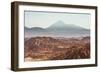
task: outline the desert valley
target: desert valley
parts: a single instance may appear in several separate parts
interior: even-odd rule
[[[36,61],[53,60],[61,60],[78,59],[86,59],[90,58],[90,30],[83,28],[79,26],[77,26],[73,24],[66,24],[62,21],[57,21],[57,22],[53,24],[49,27],[44,29],[44,28],[37,27],[29,28],[25,27],[25,31],[24,46],[24,60],[25,62]]]

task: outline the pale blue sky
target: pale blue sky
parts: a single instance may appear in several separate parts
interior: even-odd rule
[[[79,13],[81,14],[75,13],[65,13],[51,12],[46,12],[32,11],[25,11],[24,16],[25,14],[25,26],[30,28],[33,27],[39,27],[46,28],[50,26],[56,22],[60,20],[67,24],[74,24],[78,26],[80,26],[84,28],[90,29],[91,19],[91,15],[89,14]]]

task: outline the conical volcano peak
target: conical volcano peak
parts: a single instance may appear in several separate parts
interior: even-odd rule
[[[64,24],[65,24],[64,21],[60,20],[55,23]]]
[[[66,27],[67,24],[60,20],[56,22],[49,27],[50,28],[57,28]]]
[[[79,27],[73,24],[68,24],[63,21],[60,20],[56,22],[49,27],[47,28],[63,28],[61,29],[66,28],[79,28]]]
[[[63,30],[69,30],[67,31],[72,30],[79,30],[77,29],[81,30],[79,29],[83,30],[87,30],[85,28],[78,26],[74,24],[68,24],[65,22],[61,20],[60,20],[58,21],[57,21],[51,25],[51,26],[47,28],[47,29],[51,30],[49,29],[54,30],[58,30],[56,29]]]

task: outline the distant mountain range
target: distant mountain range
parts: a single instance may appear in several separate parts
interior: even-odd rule
[[[25,37],[29,37],[42,36],[48,36],[51,37],[49,36],[54,37],[75,37],[88,36],[90,35],[90,30],[88,29],[83,28],[79,26],[77,26],[73,24],[67,24],[62,21],[57,21],[57,22],[53,24],[49,27],[44,29],[44,28],[39,27],[27,28],[29,27],[24,27],[25,33]]]

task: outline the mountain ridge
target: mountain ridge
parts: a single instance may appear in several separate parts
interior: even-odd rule
[[[71,35],[71,36],[74,35],[72,36],[77,35],[77,36],[79,35],[83,35],[87,34],[85,35],[90,34],[90,30],[88,29],[83,28],[79,26],[72,24],[67,24],[62,21],[58,21],[56,22],[50,26],[46,28],[37,27],[27,28],[29,27],[24,27],[25,29],[25,33],[27,33],[26,36],[29,35],[35,36],[33,35],[38,36],[48,36],[46,35],[51,36],[56,36],[60,37],[63,36],[63,37]]]

